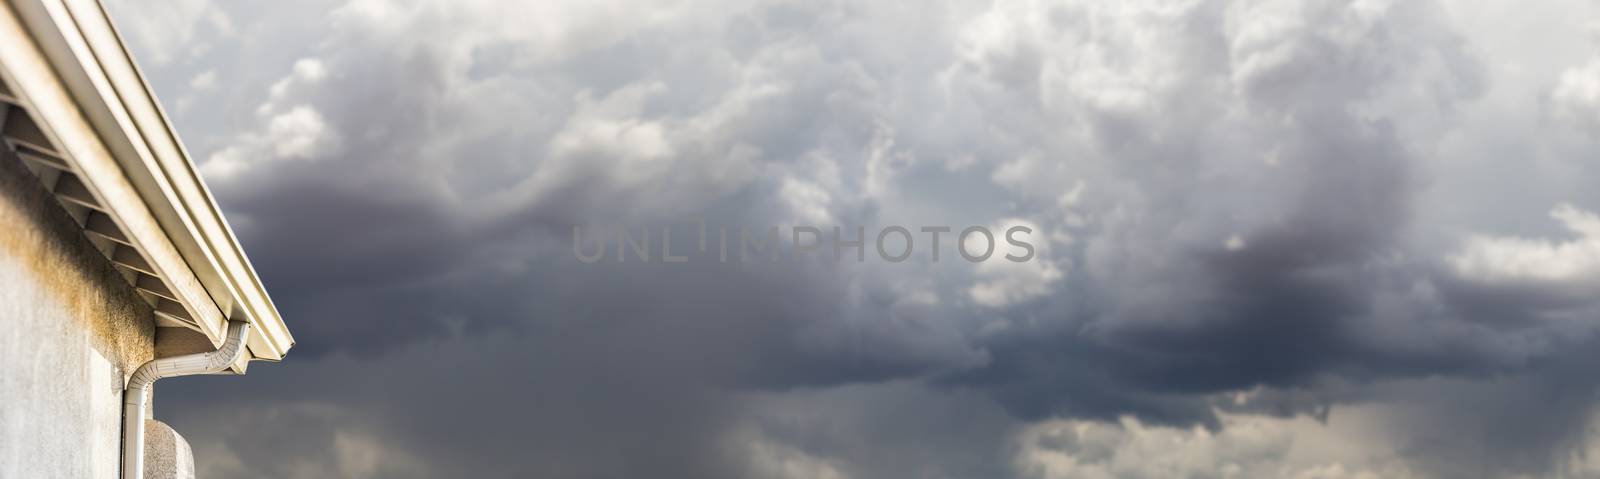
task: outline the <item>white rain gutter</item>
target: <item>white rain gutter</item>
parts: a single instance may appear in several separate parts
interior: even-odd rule
[[[122,479],[143,479],[144,437],[147,403],[152,384],[159,379],[169,377],[217,373],[223,371],[243,357],[245,350],[244,346],[251,329],[249,324],[241,321],[230,321],[225,341],[220,348],[212,352],[191,354],[152,360],[141,365],[131,377],[124,391],[122,470]]]

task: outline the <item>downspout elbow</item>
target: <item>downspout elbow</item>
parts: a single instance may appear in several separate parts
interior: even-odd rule
[[[247,323],[239,321],[230,321],[226,339],[221,347],[214,351],[151,360],[140,366],[130,378],[124,391],[122,473],[122,479],[142,479],[145,412],[149,389],[157,379],[169,377],[216,373],[226,369],[244,356],[251,326]]]

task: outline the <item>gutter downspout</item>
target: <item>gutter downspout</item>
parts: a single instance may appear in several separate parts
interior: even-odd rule
[[[121,479],[143,479],[146,406],[152,384],[159,379],[169,377],[216,373],[226,369],[242,357],[246,349],[244,345],[251,328],[247,322],[230,321],[226,339],[223,345],[216,351],[156,359],[142,364],[130,378],[124,391],[122,468]]]

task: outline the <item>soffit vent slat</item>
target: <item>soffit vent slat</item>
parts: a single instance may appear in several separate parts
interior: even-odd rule
[[[29,146],[25,144],[17,144],[13,150],[22,158],[29,161],[63,171],[71,171],[71,168],[66,161],[54,155],[38,149]]]
[[[140,290],[145,291],[165,299],[172,301],[178,301],[177,295],[173,293],[161,279],[147,274],[141,274],[136,281],[136,287]]]
[[[158,314],[175,320],[190,324],[194,324],[195,322],[184,307],[180,304],[174,301],[166,299],[159,299],[154,311]]]
[[[60,198],[96,210],[102,209],[89,190],[76,175],[68,174],[63,174],[54,185],[54,193]]]
[[[113,262],[119,264],[136,271],[153,276],[157,274],[141,254],[134,248],[126,246],[118,246],[111,258]]]
[[[97,212],[90,212],[84,226],[86,231],[124,245],[132,246],[132,242],[126,236],[111,217],[103,213]]]
[[[9,108],[6,114],[3,133],[11,142],[22,143],[40,150],[54,152],[53,148],[44,132],[34,122],[23,108]]]

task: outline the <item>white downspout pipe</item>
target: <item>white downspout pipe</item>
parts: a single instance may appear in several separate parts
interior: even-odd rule
[[[237,361],[245,352],[245,342],[249,335],[250,324],[238,321],[230,321],[226,339],[223,345],[216,351],[178,356],[151,360],[141,365],[131,377],[124,391],[122,470],[121,479],[143,479],[145,415],[149,390],[156,380],[168,377],[216,373],[224,370]]]

